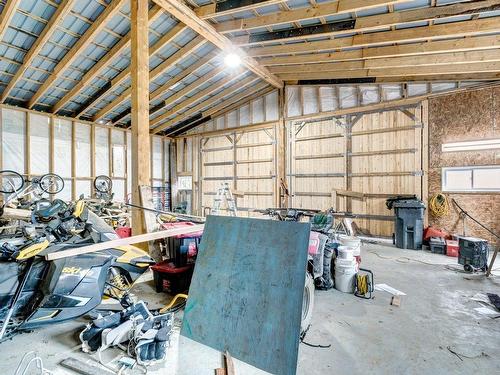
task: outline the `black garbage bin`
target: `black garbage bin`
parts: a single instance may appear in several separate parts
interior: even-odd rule
[[[420,199],[404,199],[394,201],[392,205],[395,213],[395,244],[398,248],[418,250],[422,248],[425,204]]]

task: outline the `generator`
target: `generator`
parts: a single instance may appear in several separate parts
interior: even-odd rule
[[[479,270],[486,271],[489,252],[488,242],[482,239],[471,237],[459,237],[459,250],[458,263],[464,266],[464,271],[471,272],[475,270]]]

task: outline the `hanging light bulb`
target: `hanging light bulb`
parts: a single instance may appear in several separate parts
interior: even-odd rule
[[[225,65],[231,68],[234,68],[238,67],[241,63],[241,59],[239,55],[235,53],[229,53],[224,57],[224,61]]]

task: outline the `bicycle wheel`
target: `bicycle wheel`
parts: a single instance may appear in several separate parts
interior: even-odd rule
[[[2,170],[0,173],[0,193],[11,194],[21,190],[25,183],[24,177],[20,174],[12,170]]]
[[[65,183],[63,179],[58,174],[49,173],[42,176],[38,182],[39,187],[42,191],[52,195],[61,192],[64,188]]]
[[[97,176],[94,180],[94,186],[96,190],[97,191],[101,193],[111,193],[112,189],[112,181],[108,176],[104,175],[99,175],[101,176]]]

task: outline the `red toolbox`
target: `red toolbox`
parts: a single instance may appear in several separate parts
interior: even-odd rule
[[[423,242],[428,242],[432,237],[443,238],[449,237],[448,236],[448,234],[444,231],[440,229],[430,226],[424,229],[423,237]]]
[[[446,240],[446,255],[452,257],[458,257],[459,253],[459,245],[458,241],[452,240]]]
[[[189,288],[194,268],[194,264],[189,264],[183,267],[177,267],[170,260],[166,260],[151,267],[153,273],[156,292],[160,292],[165,291],[174,295],[180,293],[186,292]]]

